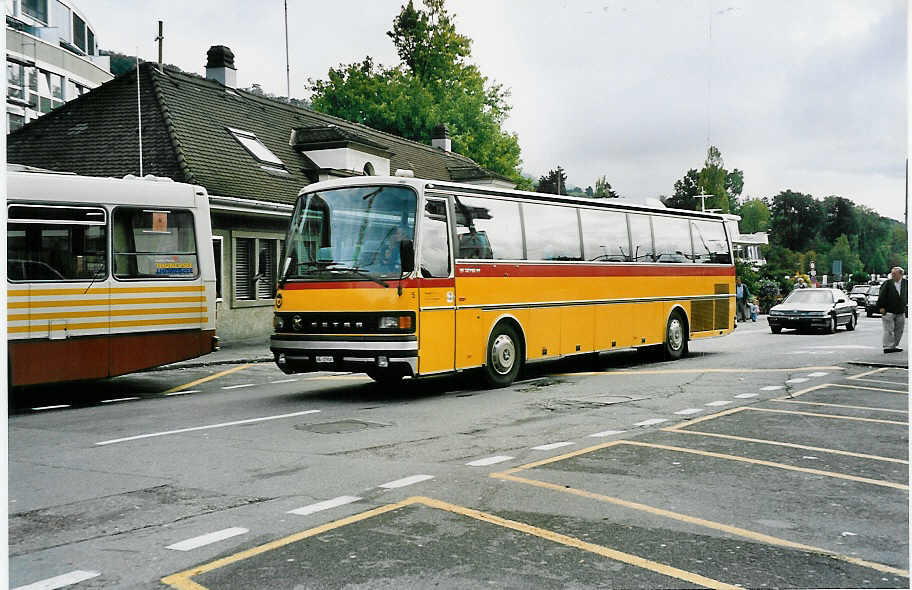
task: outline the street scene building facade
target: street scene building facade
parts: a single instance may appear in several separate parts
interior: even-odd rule
[[[237,88],[234,55],[228,47],[214,46],[207,53],[206,78],[148,64],[114,79],[8,136],[8,162],[92,176],[154,175],[203,186],[209,194],[217,277],[217,333],[225,341],[265,336],[270,332],[278,267],[289,216],[299,190],[312,182],[341,177],[395,174],[397,170],[409,170],[417,177],[512,188],[510,180],[482,168],[474,161],[451,150],[445,127],[440,125],[425,145]],[[142,156],[140,152],[138,112],[141,116]]]
[[[99,54],[99,45],[95,30],[85,13],[69,0],[6,0],[6,66],[7,72],[6,133],[16,129],[113,78],[108,57]]]

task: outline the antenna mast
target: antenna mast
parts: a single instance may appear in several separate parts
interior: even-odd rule
[[[139,176],[143,177],[142,137],[141,109],[140,86],[140,65],[138,55],[139,51],[137,46],[136,65],[137,87],[137,106],[138,128],[139,152]]]
[[[286,59],[286,95],[289,100],[290,98],[290,76],[289,53],[288,28],[288,17],[287,0],[285,0],[284,5],[285,31]]]
[[[163,21],[159,20],[158,23],[158,35],[155,39],[158,43],[158,67],[160,72],[163,72]]]

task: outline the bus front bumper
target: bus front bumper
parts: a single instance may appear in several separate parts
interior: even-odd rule
[[[319,371],[344,371],[359,372],[382,371],[398,371],[407,376],[417,375],[418,357],[418,344],[416,335],[376,335],[362,336],[340,335],[302,335],[278,333],[271,336],[270,349],[279,368],[286,374]]]

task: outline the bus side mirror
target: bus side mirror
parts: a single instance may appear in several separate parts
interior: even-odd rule
[[[401,270],[403,274],[411,273],[415,267],[415,260],[414,242],[408,239],[400,241],[400,258]]]

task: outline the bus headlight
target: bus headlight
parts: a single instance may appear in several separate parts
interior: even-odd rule
[[[274,329],[277,331],[281,331],[284,327],[284,321],[282,317],[278,315],[274,315],[274,319],[273,323],[274,325]]]
[[[381,316],[379,320],[379,329],[397,329],[399,326],[399,317],[395,316]]]

